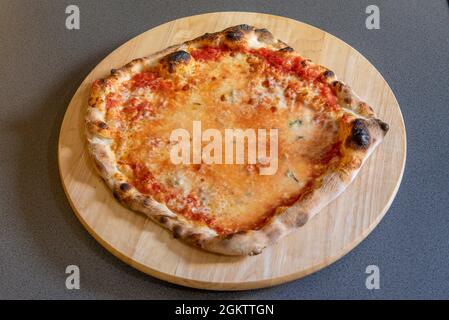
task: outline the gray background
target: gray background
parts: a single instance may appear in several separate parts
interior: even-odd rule
[[[191,298],[203,299],[212,298],[369,298],[449,298],[449,196],[448,148],[449,134],[449,4],[444,0],[420,1],[403,0],[299,1],[167,1],[41,1],[0,0],[0,160],[0,298],[168,298],[172,299]],[[344,258],[327,268],[303,279],[272,288],[245,292],[210,292],[179,287],[147,276],[121,262],[106,251],[83,229],[70,208],[59,181],[56,154],[58,131],[66,108],[77,87],[94,66],[113,49],[140,33],[169,20],[200,13],[225,10],[256,11],[286,16],[314,25],[339,37],[364,54],[382,73],[392,88],[401,106],[408,132],[408,157],[404,178],[398,194],[385,218],[366,240]],[[81,11],[81,31],[65,30],[65,7],[70,4],[78,4]],[[81,291],[65,290],[65,266],[75,264],[81,268]],[[365,27],[365,8],[370,4],[377,4],[381,11],[381,30],[368,31]],[[372,264],[379,265],[381,273],[381,290],[366,290],[365,285],[365,267]]]

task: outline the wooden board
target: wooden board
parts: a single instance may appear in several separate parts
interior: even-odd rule
[[[61,179],[70,202],[79,219],[92,236],[108,250],[125,262],[148,274],[164,280],[186,286],[217,290],[239,290],[271,286],[302,277],[329,265],[351,250],[367,236],[384,216],[398,189],[404,169],[406,154],[406,133],[399,106],[389,86],[376,69],[357,51],[342,41],[321,30],[290,19],[264,14],[227,12],[208,14],[184,18],[161,25],[142,34],[128,42],[113,52],[94,69],[79,87],[68,108],[61,129],[59,144],[59,163]],[[333,70],[341,80],[346,82],[367,102],[374,108],[379,117],[390,124],[391,129],[383,143],[369,159],[352,185],[335,201],[328,206],[316,217],[276,245],[266,249],[261,255],[250,257],[229,257],[208,253],[189,246],[173,238],[170,233],[139,214],[122,207],[113,197],[110,191],[93,170],[93,165],[86,151],[84,132],[84,115],[91,84],[96,79],[106,76],[112,68],[120,67],[135,58],[145,56],[169,46],[209,32],[217,31],[241,22],[269,29],[277,37],[296,49],[304,56]]]

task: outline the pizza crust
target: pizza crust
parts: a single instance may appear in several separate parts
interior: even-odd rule
[[[326,81],[336,89],[338,104],[358,118],[341,131],[344,153],[340,167],[324,175],[319,186],[302,197],[291,206],[278,208],[273,218],[260,229],[235,233],[222,237],[214,230],[206,226],[201,226],[172,211],[163,204],[156,201],[150,196],[143,194],[130,184],[126,177],[117,167],[115,156],[110,147],[111,138],[105,118],[106,97],[115,84],[128,80],[135,74],[161,61],[166,64],[168,71],[172,72],[183,64],[185,57],[176,53],[190,45],[216,45],[222,43],[232,46],[236,43],[256,48],[265,47],[294,53],[293,49],[280,40],[276,40],[270,32],[265,29],[259,29],[246,25],[241,25],[226,29],[220,32],[205,35],[185,43],[173,46],[145,58],[136,59],[120,69],[111,71],[111,75],[95,84],[89,100],[86,117],[86,131],[88,149],[94,160],[99,173],[119,201],[133,210],[144,213],[155,222],[172,231],[175,238],[179,238],[193,245],[212,252],[228,255],[253,255],[261,253],[264,248],[274,243],[290,232],[302,226],[330,202],[343,192],[354,179],[364,162],[379,144],[388,130],[388,125],[375,117],[373,110],[365,103],[360,100],[348,86],[337,80],[333,72],[323,68]]]

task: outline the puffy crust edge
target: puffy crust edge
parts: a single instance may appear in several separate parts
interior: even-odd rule
[[[172,231],[174,236],[205,250],[226,255],[253,255],[261,253],[264,248],[272,244],[292,231],[302,226],[330,202],[340,195],[354,179],[364,162],[379,144],[388,130],[388,125],[375,117],[373,110],[365,103],[345,84],[337,80],[333,72],[323,67],[323,77],[336,89],[338,103],[351,113],[356,115],[357,119],[347,124],[341,129],[342,138],[345,142],[343,148],[343,160],[337,169],[327,172],[322,178],[318,186],[291,206],[278,208],[274,217],[261,229],[236,233],[224,237],[220,236],[212,229],[198,225],[173,212],[164,205],[141,193],[129,184],[125,175],[117,169],[114,155],[110,147],[111,139],[105,119],[106,107],[105,98],[115,84],[128,79],[134,74],[156,63],[174,52],[188,48],[189,46],[212,45],[223,42],[230,46],[237,45],[248,45],[255,40],[258,45],[295,54],[294,50],[282,41],[275,39],[271,33],[265,29],[257,29],[248,25],[239,25],[214,33],[207,33],[197,38],[178,45],[172,46],[147,57],[134,60],[118,70],[113,69],[110,76],[97,82],[93,87],[86,116],[86,133],[89,151],[93,158],[98,172],[112,190],[115,198],[132,209],[143,213],[157,223]]]

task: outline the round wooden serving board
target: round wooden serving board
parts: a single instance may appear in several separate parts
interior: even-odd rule
[[[76,214],[89,233],[108,250],[125,262],[154,277],[185,286],[216,290],[239,290],[266,287],[303,277],[332,263],[348,252],[364,239],[380,221],[389,207],[398,189],[405,165],[406,151],[406,134],[400,108],[389,86],[377,70],[361,54],[341,40],[319,29],[287,18],[257,13],[221,12],[184,18],[161,25],[138,36],[117,49],[106,58],[91,72],[78,89],[67,110],[61,129],[59,141],[59,165],[62,182],[69,200]],[[171,234],[142,215],[125,208],[114,199],[111,192],[94,171],[93,164],[87,153],[84,132],[84,115],[92,82],[109,74],[111,69],[120,67],[135,58],[142,57],[209,32],[217,31],[242,23],[268,29],[278,38],[289,44],[304,56],[333,70],[341,80],[349,84],[361,98],[374,108],[379,118],[389,123],[391,128],[384,141],[365,164],[355,181],[344,193],[304,226],[292,233],[277,244],[264,250],[261,255],[249,257],[228,257],[205,252],[187,245],[173,238]]]

